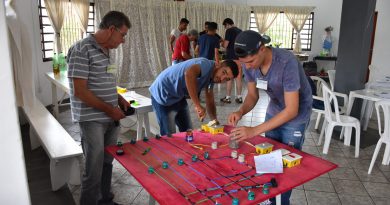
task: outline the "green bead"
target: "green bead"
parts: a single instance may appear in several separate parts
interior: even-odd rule
[[[263,187],[263,191],[262,189],[263,194],[269,194],[269,188],[267,184],[264,184]]]
[[[123,144],[120,140],[119,142],[118,140],[117,145],[119,147],[123,146]]]
[[[239,199],[237,198],[233,198],[232,203],[232,205],[239,205]]]
[[[185,163],[184,162],[183,159],[178,159],[178,165],[181,166]]]
[[[149,139],[145,137],[143,139],[144,143],[145,142],[149,141]]]
[[[255,193],[252,191],[248,191],[248,200],[254,200],[255,198]]]
[[[167,164],[169,163],[164,161],[162,165],[163,170],[164,169],[167,169],[169,165]]]
[[[192,155],[192,161],[195,162],[197,161],[197,155]]]
[[[154,172],[154,168],[153,167],[149,167],[148,169],[148,173],[153,174]]]
[[[209,153],[207,152],[204,153],[204,158],[207,159],[209,159]]]

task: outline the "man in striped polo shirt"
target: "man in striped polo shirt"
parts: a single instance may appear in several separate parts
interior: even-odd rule
[[[111,187],[112,167],[113,158],[104,152],[104,147],[110,145],[116,144],[119,129],[114,122],[126,117],[121,109],[126,110],[130,105],[122,96],[117,94],[116,87],[116,80],[112,71],[112,67],[109,56],[109,49],[116,48],[125,41],[125,37],[131,25],[127,16],[120,12],[116,11],[109,11],[102,19],[97,32],[75,43],[68,51],[68,74],[70,85],[70,92],[72,119],[80,124],[80,131],[82,142],[82,146],[85,158],[85,168],[82,179],[82,183],[80,199],[80,205],[113,204],[118,204],[112,201],[114,197],[110,191]]]

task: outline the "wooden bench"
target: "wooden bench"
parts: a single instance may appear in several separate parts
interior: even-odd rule
[[[31,149],[35,149],[41,145],[43,147],[50,159],[50,170],[52,190],[56,191],[68,182],[71,184],[80,184],[80,164],[83,154],[82,149],[67,132],[62,126],[44,106],[38,99],[35,99],[33,105],[24,107],[23,109],[30,124],[30,133]]]

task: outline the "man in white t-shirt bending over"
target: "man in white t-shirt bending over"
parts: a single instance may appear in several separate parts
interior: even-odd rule
[[[170,34],[170,47],[172,54],[175,46],[176,40],[177,39],[178,39],[181,34],[185,34],[185,32],[189,23],[189,22],[186,18],[182,18],[178,27],[178,28],[173,29]]]

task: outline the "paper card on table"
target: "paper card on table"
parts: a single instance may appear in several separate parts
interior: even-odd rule
[[[260,156],[255,156],[254,158],[256,169],[256,173],[283,173],[282,150],[276,150],[275,151],[268,154],[258,155]]]

